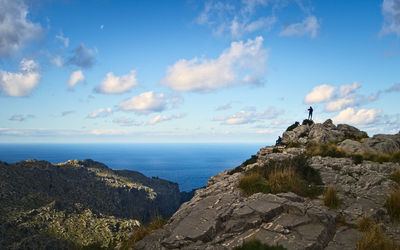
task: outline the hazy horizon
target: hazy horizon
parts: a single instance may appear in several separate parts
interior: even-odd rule
[[[330,117],[335,124],[346,123],[365,131],[371,136],[378,133],[398,133],[400,128],[400,113],[397,106],[400,90],[400,0],[353,1],[317,1],[247,0],[225,1],[214,0],[156,1],[80,1],[76,0],[60,1],[2,0],[0,6],[0,58],[0,143],[248,143],[273,142],[293,123],[307,118],[307,107],[314,107],[314,122],[323,122]]]

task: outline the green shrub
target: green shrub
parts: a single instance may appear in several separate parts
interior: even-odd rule
[[[341,203],[339,198],[337,194],[337,191],[335,187],[331,185],[329,185],[324,194],[324,198],[323,199],[324,205],[332,209],[336,209],[340,204]]]
[[[304,119],[302,123],[302,125],[313,125],[314,123],[314,121],[308,119]]]
[[[359,154],[353,154],[351,155],[351,159],[352,159],[354,164],[361,164],[363,161],[363,156]]]
[[[298,142],[294,142],[292,141],[286,144],[286,148],[296,148],[300,146],[300,143]]]
[[[127,239],[122,242],[121,245],[120,249],[124,250],[131,249],[133,245],[137,242],[141,240],[146,236],[150,234],[156,230],[162,227],[167,223],[168,219],[164,219],[161,217],[156,217],[148,224],[144,226],[139,227],[139,229],[132,233],[132,235]]]
[[[251,158],[248,159],[240,165],[234,169],[229,171],[228,174],[232,175],[233,174],[239,172],[243,172],[246,166],[252,164],[256,163],[258,159],[257,155],[252,155]]]
[[[274,147],[272,151],[272,153],[281,153],[281,150],[277,149],[279,148]]]
[[[246,195],[249,195],[260,192],[266,193],[293,192],[301,196],[308,197],[315,197],[322,193],[322,189],[319,185],[323,185],[319,172],[308,165],[308,158],[304,154],[284,160],[276,161],[269,160],[264,166],[258,166],[248,171],[244,177],[239,182],[238,187],[244,191]]]
[[[386,209],[387,209],[388,213],[392,219],[392,220],[397,221],[399,221],[400,219],[400,186],[399,186],[391,192],[387,198],[385,205]]]
[[[243,190],[246,195],[252,195],[252,194],[261,192],[264,193],[270,193],[270,188],[268,184],[264,178],[259,174],[255,172],[254,172],[247,175],[243,176],[239,182],[238,187]]]
[[[295,123],[289,126],[286,130],[287,131],[291,131],[300,125],[300,124],[297,120]]]
[[[251,239],[253,240],[246,241],[240,246],[233,248],[233,250],[285,250],[287,249],[280,245],[273,246],[269,246],[271,245],[260,243],[262,242],[257,239]]]

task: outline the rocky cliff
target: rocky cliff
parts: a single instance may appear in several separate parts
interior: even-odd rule
[[[156,178],[149,178],[135,171],[119,170],[113,170],[101,163],[90,160],[72,160],[64,163],[54,164],[44,161],[29,160],[11,164],[0,161],[0,249],[65,249],[78,248],[84,246],[110,247],[138,228],[142,223],[146,223],[155,216],[169,217],[178,209],[182,202],[191,198],[187,193],[181,193],[176,183]]]
[[[396,222],[396,214],[390,213],[388,195],[399,185],[389,177],[395,173],[400,174],[399,134],[395,135],[375,136],[369,139],[366,133],[348,125],[334,125],[330,119],[321,125],[307,122],[303,125],[297,124],[284,133],[281,146],[261,148],[258,153],[244,164],[233,170],[223,172],[210,178],[205,188],[198,190],[191,200],[183,204],[164,227],[147,236],[132,247],[136,249],[230,249],[240,246],[246,241],[256,238],[262,242],[271,245],[279,244],[288,249],[356,249],[396,249],[400,246],[392,240],[400,241],[400,224]],[[291,187],[296,193],[290,192],[290,178],[284,178],[276,183],[277,178],[271,179],[273,174],[285,169],[285,165],[295,164],[300,159],[304,159],[304,169],[313,168],[306,173],[300,168],[300,172],[291,176],[298,176],[302,174],[306,181],[308,173],[318,174],[322,182],[309,183],[308,187],[314,186],[321,189],[321,193],[308,197],[295,187]],[[337,190],[336,207],[329,208],[328,192],[322,192],[329,186]],[[241,187],[246,176],[252,180],[250,191],[245,192]],[[367,157],[361,154],[366,152],[381,154]],[[400,206],[398,196],[394,206]],[[382,162],[369,161],[370,157]],[[284,192],[279,192],[279,184]]]

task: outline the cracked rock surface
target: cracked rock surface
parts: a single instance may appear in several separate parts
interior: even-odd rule
[[[237,173],[230,175],[228,170],[210,178],[205,188],[198,190],[192,200],[183,204],[164,227],[147,236],[141,241],[134,245],[133,249],[230,249],[242,244],[246,239],[257,238],[262,242],[271,245],[279,244],[288,249],[323,249],[336,250],[355,249],[356,242],[360,239],[361,234],[356,228],[356,220],[364,215],[370,215],[379,223],[389,238],[400,241],[400,225],[392,223],[384,206],[387,195],[396,184],[386,177],[400,167],[399,163],[378,163],[367,161],[357,165],[349,158],[336,158],[315,156],[309,159],[309,165],[318,170],[325,185],[331,184],[337,187],[339,196],[342,202],[338,209],[332,210],[323,205],[322,195],[316,199],[304,198],[292,193],[267,194],[257,193],[247,197],[237,187],[239,180],[245,174]],[[257,162],[246,167],[248,170],[256,165],[262,165],[271,160],[283,160],[304,153],[305,148],[290,148],[278,147],[281,153],[273,153],[274,147],[264,147],[257,154]],[[317,124],[317,128],[330,125],[328,124]],[[344,126],[348,131],[354,129]]]

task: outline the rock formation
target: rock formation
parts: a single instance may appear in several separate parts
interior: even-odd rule
[[[68,249],[89,245],[106,246],[119,241],[155,216],[169,217],[177,210],[182,202],[191,198],[185,193],[180,193],[178,184],[158,178],[149,178],[135,171],[121,170],[113,170],[101,163],[90,160],[74,160],[54,165],[45,161],[28,160],[12,164],[0,162],[0,235],[0,249],[42,249],[46,248],[57,249]]]
[[[400,167],[399,163],[380,163],[363,160],[360,164],[349,158],[338,158],[315,156],[308,159],[308,164],[319,172],[325,186],[330,184],[337,187],[341,205],[336,209],[330,209],[323,205],[322,195],[314,199],[301,197],[293,193],[256,193],[247,197],[238,187],[238,182],[246,174],[236,171],[225,171],[210,178],[205,188],[196,191],[195,195],[190,201],[183,204],[164,227],[147,236],[133,246],[133,249],[200,249],[231,249],[254,237],[270,245],[280,244],[288,249],[354,249],[362,233],[356,229],[356,221],[364,215],[369,215],[378,222],[389,238],[400,241],[400,225],[392,222],[384,205],[388,194],[397,184],[387,177]],[[349,138],[360,140],[367,137],[366,133],[348,125],[333,125],[331,119],[322,124],[302,125],[283,134],[283,143],[296,142],[300,146],[289,148],[282,146],[261,148],[256,157],[251,158],[256,162],[242,167],[247,171],[272,161],[281,161],[305,153],[306,149],[303,145],[311,141],[322,143],[333,141],[339,142]],[[371,143],[371,139],[379,140],[382,148],[379,152],[393,152],[391,146],[396,136],[376,136],[361,143],[373,147],[378,144]]]

